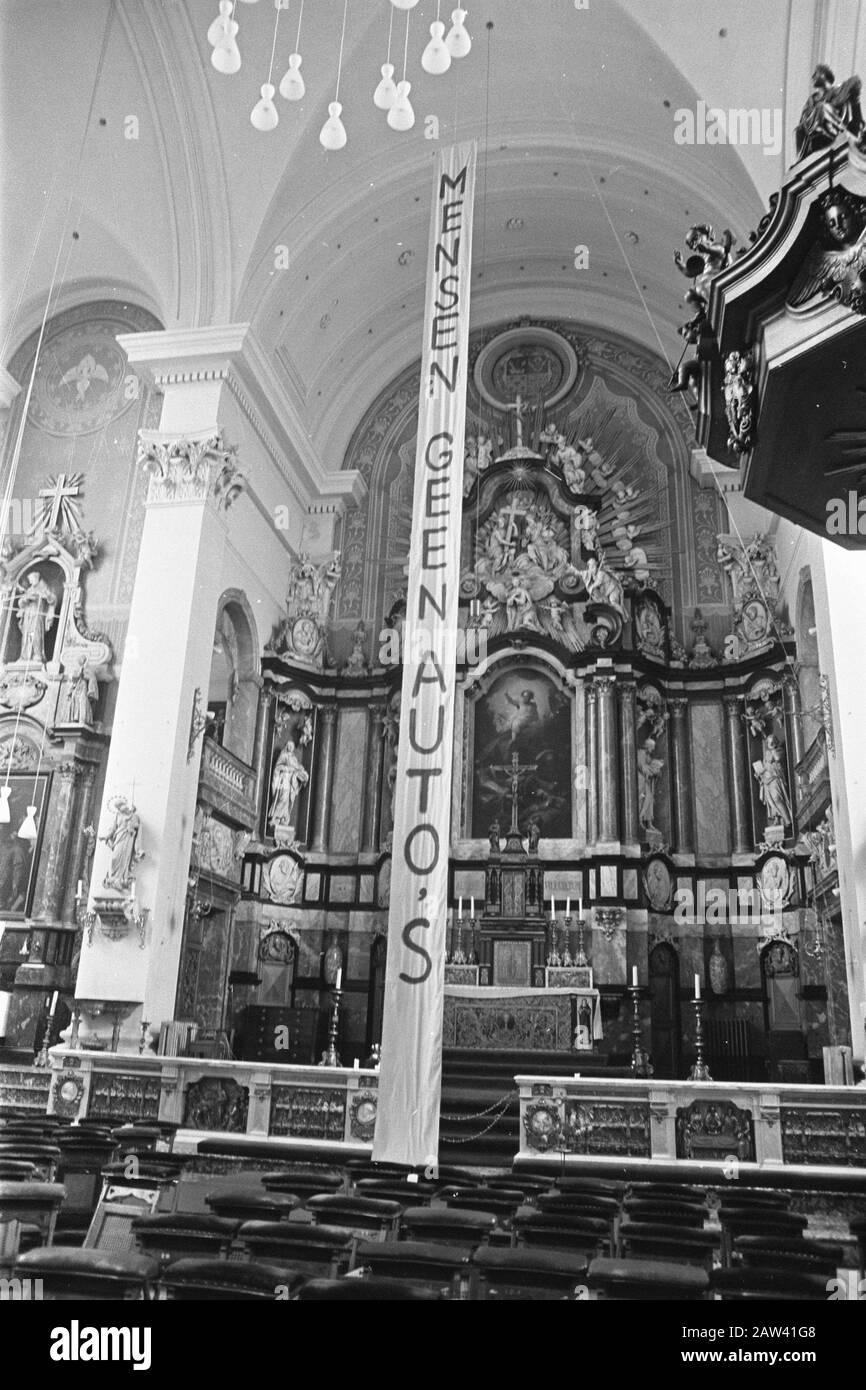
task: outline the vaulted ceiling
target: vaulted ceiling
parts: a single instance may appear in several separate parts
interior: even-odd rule
[[[410,13],[408,70],[417,122],[410,134],[393,133],[371,101],[389,39],[390,0],[350,0],[340,91],[349,145],[327,153],[317,138],[334,93],[343,5],[339,0],[307,0],[300,43],[308,95],[294,105],[277,97],[280,124],[269,134],[254,130],[248,115],[267,76],[276,12],[271,0],[236,4],[243,67],[231,78],[213,70],[206,34],[217,0],[5,0],[0,16],[3,68],[1,316],[4,364],[39,320],[50,285],[57,308],[98,295],[125,295],[155,312],[166,327],[250,321],[286,398],[327,471],[338,467],[349,435],[366,405],[392,376],[419,355],[425,254],[433,159],[442,141],[479,138],[472,315],[474,325],[522,314],[565,316],[610,328],[676,358],[684,288],[671,257],[694,220],[731,227],[741,239],[755,226],[792,155],[791,135],[815,59],[825,58],[850,72],[858,37],[834,0],[713,0],[588,0],[481,0],[468,8],[473,51],[441,77],[428,76],[419,65],[437,0],[424,0]],[[675,112],[708,105],[781,109],[783,149],[676,144]],[[277,27],[276,83],[294,46],[300,0],[291,0]],[[393,55],[401,75],[405,12],[393,10]],[[574,269],[578,244],[589,250],[589,268]],[[430,115],[439,119],[439,139],[428,139]]]

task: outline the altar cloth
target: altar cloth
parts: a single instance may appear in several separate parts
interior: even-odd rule
[[[603,1037],[598,990],[567,987],[539,988],[512,986],[470,986],[446,985],[443,1018],[443,1046],[483,1049],[577,1051],[576,1036],[581,1001],[586,1000],[592,1011],[592,1041],[599,1041]]]

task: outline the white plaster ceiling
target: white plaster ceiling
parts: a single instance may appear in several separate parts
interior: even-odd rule
[[[217,0],[6,0],[1,10],[3,137],[0,269],[3,364],[37,322],[56,266],[56,307],[106,293],[130,296],[155,312],[168,327],[248,320],[326,471],[338,468],[349,435],[364,409],[386,382],[419,354],[425,255],[435,141],[425,140],[425,115],[439,116],[441,141],[475,136],[480,142],[472,311],[473,325],[521,314],[556,315],[607,326],[676,358],[685,287],[671,260],[690,221],[729,226],[742,238],[756,225],[790,155],[790,135],[816,56],[850,67],[853,0],[846,18],[830,0],[590,0],[586,11],[569,0],[481,0],[468,8],[474,51],[442,77],[424,75],[418,61],[437,2],[424,0],[410,14],[409,73],[417,122],[411,134],[392,133],[371,100],[387,42],[390,0],[350,0],[340,97],[350,142],[341,153],[324,152],[317,138],[334,93],[342,2],[307,0],[301,46],[308,96],[296,105],[277,99],[281,122],[271,134],[255,132],[247,117],[267,73],[275,11],[269,0],[237,5],[243,66],[234,78],[214,72],[205,37]],[[783,107],[785,152],[674,144],[674,111],[700,99],[723,106]],[[280,21],[275,83],[293,47],[299,0]],[[401,64],[404,14],[394,10],[395,61]],[[589,247],[590,269],[574,270],[574,247]],[[487,21],[491,19],[489,105],[486,99]],[[275,247],[288,247],[288,269],[275,267]],[[130,115],[138,119],[138,139],[123,138]]]

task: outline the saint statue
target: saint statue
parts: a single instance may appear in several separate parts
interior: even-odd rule
[[[87,655],[82,652],[74,659],[74,663],[66,664],[65,687],[60,707],[59,722],[80,725],[92,725],[93,707],[98,698],[98,686],[95,678],[87,666]]]
[[[637,754],[639,797],[639,821],[646,829],[655,829],[653,820],[654,814],[654,802],[656,782],[663,766],[662,760],[653,757],[657,742],[651,737],[646,739]]]
[[[22,635],[20,660],[44,665],[46,659],[45,638],[54,621],[56,609],[56,598],[52,589],[35,569],[26,574],[26,584],[19,593],[17,604],[17,620]]]
[[[294,805],[301,787],[308,782],[308,774],[296,754],[296,745],[291,739],[286,742],[279,755],[275,764],[271,783],[272,799],[269,811],[269,821],[274,826],[276,838],[283,838],[284,833],[289,827]]]
[[[760,797],[766,809],[768,825],[780,825],[784,828],[792,823],[792,812],[785,783],[783,749],[782,743],[776,735],[770,734],[765,741],[763,759],[754,765],[755,775],[760,784]]]
[[[111,859],[109,869],[103,880],[103,886],[122,892],[128,890],[133,881],[134,865],[145,856],[137,847],[140,830],[140,818],[134,805],[122,797],[114,797],[108,803],[108,808],[114,811],[115,819],[111,829],[106,837],[98,837],[111,849]]]
[[[488,831],[491,853],[498,855],[500,852],[501,826],[498,819],[494,819],[491,823]]]

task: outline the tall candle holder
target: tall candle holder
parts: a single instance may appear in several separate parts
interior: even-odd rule
[[[587,967],[590,963],[585,951],[584,940],[584,934],[586,926],[586,922],[582,915],[577,918],[577,948],[573,958],[573,965],[580,967]],[[569,917],[568,922],[572,921]]]
[[[561,959],[558,950],[558,933],[557,924],[555,918],[551,918],[548,925],[548,946],[546,962],[548,967],[557,967],[561,965]]]
[[[640,1000],[644,992],[641,986],[633,985],[628,987],[632,1000],[633,1020],[632,1025],[633,1047],[631,1062],[631,1068],[635,1079],[647,1079],[651,1074],[649,1058],[642,1045],[642,1027],[640,1015]]]
[[[696,1058],[687,1078],[693,1081],[713,1081],[703,1055],[703,1022],[704,1000],[700,998],[693,998],[692,1003],[695,1013],[695,1036]]]
[[[458,917],[456,928],[456,949],[452,953],[452,959],[451,963],[457,965],[463,965],[467,963],[466,956],[464,950],[464,935],[465,919]]]
[[[570,949],[572,928],[572,916],[566,916],[563,920],[563,949],[560,954],[561,958],[561,965],[564,967],[571,967],[578,963],[575,959]]]
[[[478,940],[478,923],[477,918],[472,917],[469,923],[470,933],[468,957],[468,963],[472,965],[479,965]]]
[[[328,1067],[338,1067],[342,1065],[337,1049],[339,1030],[340,1011],[342,995],[342,989],[334,988],[332,995],[332,1005],[329,1023],[328,1040],[328,1045],[322,1056],[321,1065]]]

